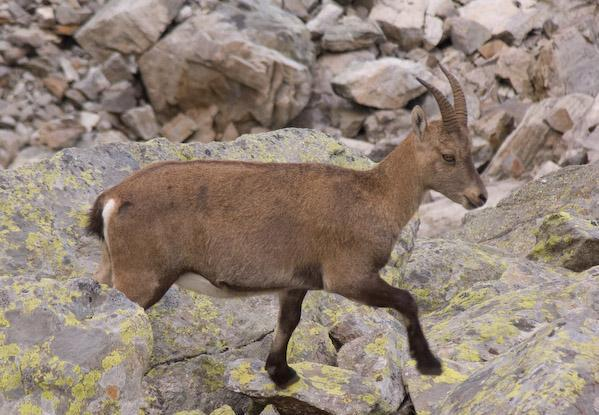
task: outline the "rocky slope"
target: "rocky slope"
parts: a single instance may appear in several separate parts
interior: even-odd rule
[[[274,326],[276,309],[272,297],[230,300],[213,299],[172,288],[161,302],[145,313],[117,292],[98,285],[88,278],[98,259],[98,242],[83,233],[83,215],[98,192],[144,165],[156,160],[201,158],[270,161],[313,161],[367,169],[372,163],[319,132],[293,129],[242,137],[231,143],[173,144],[164,139],[145,143],[110,144],[86,150],[64,150],[45,162],[0,173],[0,197],[8,202],[0,205],[0,293],[0,413],[41,413],[148,414],[234,413],[329,414],[463,413],[476,414],[535,412],[550,414],[591,413],[598,410],[596,398],[599,353],[598,300],[599,259],[596,186],[599,164],[567,168],[531,183],[493,209],[472,214],[458,239],[415,239],[418,223],[413,221],[405,230],[383,275],[389,282],[413,291],[423,312],[422,320],[432,346],[444,361],[444,375],[433,378],[418,375],[408,355],[403,325],[389,312],[361,306],[334,295],[311,293],[305,301],[302,323],[292,339],[289,358],[302,379],[286,390],[277,390],[262,369]],[[482,242],[473,240],[478,228],[509,216],[511,211],[529,206],[532,212],[526,226],[504,220],[511,233],[497,245],[492,238]],[[554,202],[564,190],[564,182],[577,184],[563,204]],[[571,237],[566,238],[560,226],[571,229]],[[560,240],[557,244],[552,229],[558,229]],[[538,241],[529,239],[536,232]]]

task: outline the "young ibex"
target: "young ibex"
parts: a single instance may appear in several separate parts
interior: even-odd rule
[[[441,66],[452,87],[455,109],[437,88],[419,79],[435,98],[441,110],[442,120],[428,123],[423,110],[417,106],[412,111],[413,132],[383,161],[369,171],[358,171],[320,164],[286,164],[225,161],[172,161],[157,163],[142,169],[98,197],[90,213],[89,230],[103,240],[103,260],[95,278],[120,290],[133,301],[146,308],[157,302],[173,284],[213,296],[234,296],[278,292],[280,309],[276,334],[265,365],[273,382],[282,387],[297,379],[295,372],[288,366],[286,356],[288,342],[300,319],[302,301],[308,290],[325,290],[371,306],[392,308],[400,312],[406,322],[410,351],[421,374],[441,374],[441,364],[430,351],[419,321],[416,302],[408,291],[391,286],[379,277],[379,271],[387,262],[401,229],[415,213],[426,190],[433,189],[469,209],[483,206],[487,197],[485,187],[473,165],[467,127],[466,101],[458,81]]]

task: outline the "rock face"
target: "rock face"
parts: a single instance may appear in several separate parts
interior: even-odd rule
[[[104,7],[77,32],[76,39],[86,50],[98,57],[107,57],[115,50],[125,54],[141,54],[156,42],[162,33],[175,16],[184,2],[183,0],[112,0]]]
[[[308,68],[314,58],[309,32],[299,20],[264,1],[250,2],[225,2],[216,4],[209,13],[198,13],[185,21],[142,56],[139,62],[144,84],[153,106],[158,113],[171,114],[178,110],[186,111],[198,107],[216,104],[219,109],[219,118],[224,126],[233,121],[250,126],[282,127],[299,113],[307,103],[310,92],[311,76]],[[169,73],[165,83],[165,71]]]
[[[0,318],[0,411],[7,414],[25,413],[34,414],[48,413],[77,414],[88,412],[99,413],[136,413],[143,404],[145,396],[141,381],[148,363],[152,347],[152,333],[149,321],[143,310],[117,291],[103,287],[90,279],[74,279],[63,285],[55,280],[15,276],[0,278],[0,297],[3,303]]]

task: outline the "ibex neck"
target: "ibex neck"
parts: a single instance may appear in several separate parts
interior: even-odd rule
[[[424,192],[424,186],[422,182],[422,178],[416,161],[415,152],[415,137],[411,133],[407,138],[398,145],[377,167],[379,173],[385,189],[385,203],[393,216],[393,219],[401,229],[417,211],[422,199]]]

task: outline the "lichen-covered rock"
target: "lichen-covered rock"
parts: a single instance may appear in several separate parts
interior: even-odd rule
[[[393,410],[381,395],[380,391],[371,379],[363,377],[354,371],[308,362],[304,362],[292,365],[297,372],[300,379],[295,383],[287,388],[278,390],[275,384],[271,381],[263,367],[263,361],[247,359],[242,359],[229,363],[226,372],[226,384],[229,389],[248,395],[258,401],[273,404],[282,415],[300,414],[311,415],[333,414],[344,415],[354,415],[382,413],[388,413]]]
[[[450,237],[455,237],[473,242],[479,242],[500,248],[516,255],[526,255],[532,250],[536,243],[534,231],[544,216],[561,211],[570,212],[580,217],[595,218],[599,217],[599,192],[597,192],[597,183],[599,183],[599,162],[587,165],[566,167],[527,184],[499,203],[494,207],[470,213],[465,216],[463,228],[450,233]]]
[[[403,370],[403,379],[418,413],[442,413],[444,399],[463,383],[475,377],[477,373],[492,364],[519,345],[524,344],[537,332],[563,319],[568,321],[571,310],[580,307],[592,307],[597,294],[596,282],[599,272],[580,274],[557,272],[525,260],[508,259],[513,264],[506,269],[498,280],[487,283],[478,283],[463,289],[452,297],[449,304],[424,316],[422,322],[429,341],[444,363],[444,373],[438,377],[423,377],[416,372],[412,361],[408,361]],[[573,342],[570,351],[574,354],[586,352]],[[498,408],[495,413],[502,413]],[[480,412],[467,412],[475,414]]]
[[[113,413],[134,414],[144,405],[142,381],[152,347],[152,330],[144,311],[116,290],[108,289],[89,279],[75,279],[65,283],[49,279],[36,279],[18,276],[0,278],[0,302],[2,306],[0,313],[0,414],[63,414],[76,415],[84,413],[109,414]]]
[[[539,413],[546,414],[593,414],[599,410],[597,399],[596,386],[598,381],[599,339],[598,312],[590,308],[582,307],[575,309],[564,318],[544,327],[536,332],[527,340],[472,374],[469,378],[453,389],[443,403],[437,406],[435,414],[448,415],[459,413],[487,415],[502,413],[521,414]]]
[[[382,331],[372,336],[363,336],[343,345],[339,351],[337,361],[339,367],[357,372],[364,378],[372,379],[388,402],[390,408],[399,408],[405,397],[405,391],[402,379],[402,373],[403,359],[406,355],[407,340],[404,332],[388,331]]]
[[[581,218],[566,212],[559,212],[545,217],[542,223],[536,232],[536,238],[537,242],[528,256],[529,258],[565,267],[574,271],[582,271],[599,264],[599,220]]]
[[[332,342],[327,328],[316,322],[308,320],[300,323],[294,332],[290,340],[287,351],[288,355],[288,361],[291,363],[306,361],[333,366],[336,364],[336,356],[337,352]]]

